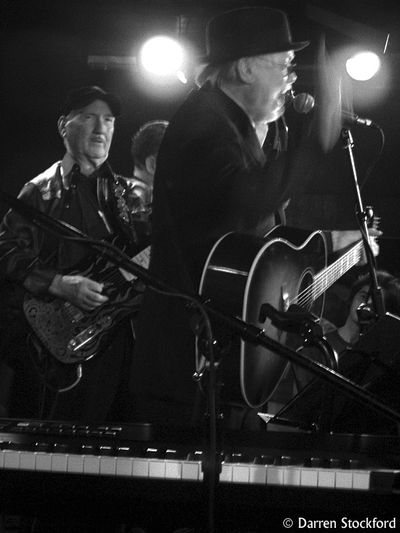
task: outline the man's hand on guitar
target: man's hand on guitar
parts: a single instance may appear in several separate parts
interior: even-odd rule
[[[102,283],[98,283],[88,278],[78,275],[56,275],[49,288],[49,293],[63,299],[69,302],[85,311],[91,311],[108,301],[108,297],[101,294],[104,286]]]
[[[358,230],[348,230],[336,231],[331,231],[332,235],[333,251],[339,251],[344,248],[361,239],[361,232]],[[381,231],[375,227],[370,227],[368,231],[370,238],[371,249],[375,257],[379,255],[379,244],[377,240],[382,234],[382,231]],[[366,264],[366,259],[365,254],[361,260],[361,264]]]

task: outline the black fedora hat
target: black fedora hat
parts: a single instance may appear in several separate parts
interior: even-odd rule
[[[201,63],[217,64],[245,57],[289,51],[290,50],[297,51],[307,47],[310,41],[293,42],[287,16],[283,11],[264,7],[244,7],[221,13],[208,22],[206,30],[206,55],[201,58]]]
[[[72,111],[83,108],[90,104],[96,100],[100,100],[105,102],[109,105],[110,109],[114,116],[119,116],[121,112],[121,105],[119,99],[114,95],[105,91],[101,88],[97,86],[85,86],[72,91],[68,95],[61,109],[61,114],[66,115]]]

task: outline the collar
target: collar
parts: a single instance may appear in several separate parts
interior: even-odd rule
[[[67,151],[61,161],[59,168],[64,189],[69,190],[71,183],[71,173],[72,169],[77,163]]]
[[[79,164],[77,162],[68,152],[66,152],[59,166],[63,187],[68,190],[70,188],[72,176],[72,171],[74,167],[78,170],[80,170]],[[108,166],[105,161],[96,169],[88,176],[81,175],[85,177],[85,178],[92,179],[99,177],[109,177],[110,173]]]

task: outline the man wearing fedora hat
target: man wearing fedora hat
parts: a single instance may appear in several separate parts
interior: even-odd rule
[[[207,257],[214,243],[227,232],[244,232],[256,236],[263,236],[276,224],[276,215],[288,198],[291,185],[308,166],[308,159],[320,153],[302,141],[299,148],[289,136],[284,118],[286,95],[296,80],[293,64],[295,53],[310,43],[293,41],[286,15],[282,11],[263,7],[239,8],[219,15],[209,21],[206,34],[207,54],[203,61],[205,66],[198,76],[200,88],[192,92],[171,120],[160,148],[154,184],[152,257],[150,268],[157,275],[182,292],[193,294],[198,292],[202,271]],[[172,424],[198,423],[196,407],[202,403],[196,384],[191,377],[195,369],[194,336],[196,321],[182,300],[164,297],[150,290],[145,295],[141,314],[132,372],[131,388],[135,396],[136,418]]]

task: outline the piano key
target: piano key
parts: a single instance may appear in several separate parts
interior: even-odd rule
[[[68,456],[67,471],[69,473],[83,473],[83,469],[84,457],[80,455],[76,454],[69,454]]]
[[[150,478],[165,478],[166,466],[165,460],[150,460],[148,466],[148,474]]]
[[[224,462],[222,462],[221,468],[220,479],[219,477],[220,482],[231,482],[232,480],[232,476],[233,468],[232,464]]]
[[[248,465],[235,465],[233,466],[232,475],[232,482],[237,483],[249,483],[250,466]]]
[[[335,488],[338,489],[351,489],[353,486],[352,475],[353,475],[351,471],[339,470],[337,472],[336,470],[335,481]]]
[[[263,465],[250,465],[249,468],[249,483],[260,484],[266,484],[267,470],[267,466]]]
[[[14,469],[18,469],[20,465],[20,453],[19,451],[9,450],[7,449],[2,452],[4,455],[4,468]]]
[[[55,472],[62,472],[66,473],[68,470],[68,454],[64,453],[54,453],[52,454],[51,465],[51,470]]]
[[[35,452],[35,470],[42,471],[51,471],[51,454],[44,452]]]
[[[116,473],[116,465],[117,459],[114,457],[108,456],[100,456],[99,469],[99,473],[103,475],[115,475]]]
[[[182,461],[174,460],[166,460],[165,477],[167,479],[182,479]]]
[[[369,471],[365,471],[359,470],[361,471],[357,471],[353,472],[353,484],[352,488],[355,490],[368,490],[368,489],[370,485],[370,473]]]
[[[133,474],[133,458],[123,457],[117,457],[116,460],[116,475],[119,476],[126,476],[131,477]]]
[[[306,487],[317,487],[318,485],[318,481],[319,471],[320,470],[309,467],[305,467],[301,469],[300,485]]]
[[[284,467],[272,465],[267,467],[267,471],[266,482],[267,485],[283,485],[284,481],[284,475],[285,467]]]
[[[317,486],[323,488],[335,488],[335,472],[334,470],[326,469],[319,469],[318,472],[318,479]]]
[[[91,455],[84,455],[83,468],[83,473],[88,474],[99,474],[100,472],[100,458],[99,456]]]
[[[185,461],[182,465],[182,480],[199,481],[203,479],[203,473],[201,469],[202,465],[201,466],[201,461]]]
[[[149,475],[149,459],[145,458],[134,458],[133,460],[132,473],[133,476],[144,477],[148,477]]]
[[[290,466],[284,470],[284,475],[283,484],[287,486],[300,486],[301,484],[301,473],[303,469],[299,469],[301,468],[294,466]]]

